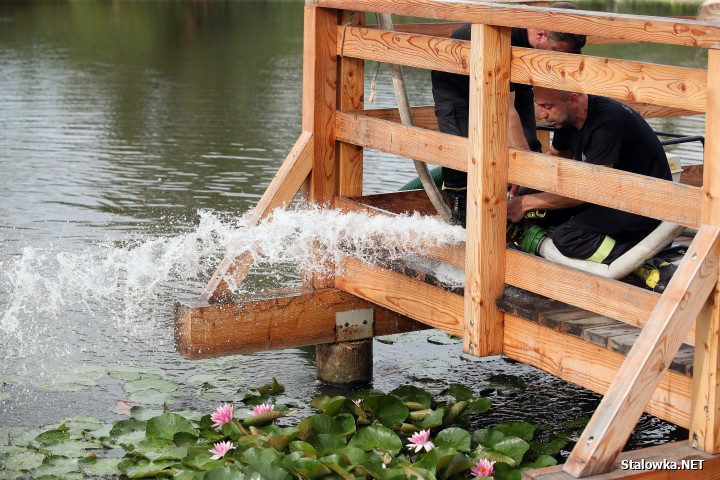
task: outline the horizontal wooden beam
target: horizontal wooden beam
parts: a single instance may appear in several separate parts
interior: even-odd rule
[[[467,139],[462,137],[399,124],[394,122],[372,118],[359,114],[344,112],[336,112],[336,139],[345,142],[401,156],[448,167],[459,170],[467,171]]]
[[[645,118],[664,118],[680,116],[696,115],[696,112],[685,109],[667,107],[632,101],[622,102],[635,110]],[[439,131],[433,105],[426,106],[417,106],[411,108],[414,126],[434,131]],[[347,113],[362,115],[378,119],[401,123],[399,109],[395,108],[380,108],[378,109],[356,110],[348,111]]]
[[[561,333],[506,313],[505,318],[504,355],[510,358],[538,368],[557,377],[601,394],[606,392],[626,357],[622,354],[604,348],[567,334]],[[648,413],[686,428],[689,424],[692,387],[690,377],[669,370],[664,376],[646,409]]]
[[[463,336],[463,297],[398,273],[347,256],[340,262],[341,266],[336,273],[335,283],[337,288],[435,328],[457,336]]]
[[[651,64],[643,62],[632,61],[523,48],[513,48],[511,80],[515,82],[569,91],[600,95],[623,101],[635,101],[690,110],[697,113],[705,113],[706,103],[707,71],[699,69]]]
[[[572,305],[641,328],[645,326],[660,297],[658,294],[645,289],[558,264],[539,257],[508,249],[506,256],[506,282],[510,285]],[[695,345],[695,330],[693,326],[684,341],[689,345]],[[544,272],[542,276],[536,274],[540,271]],[[546,281],[549,277],[553,282]]]
[[[303,291],[294,289],[279,293],[273,298],[259,299],[238,303],[213,304],[200,300],[178,302],[175,306],[175,345],[178,352],[185,357],[191,359],[207,358],[336,342],[335,315],[339,312],[370,308],[374,309],[374,336],[418,330],[426,327],[403,316],[336,289],[307,290]]]
[[[572,11],[556,9],[509,5],[495,3],[448,0],[395,0],[391,2],[379,0],[307,0],[307,4],[322,7],[393,14],[441,20],[523,28],[539,28],[548,30],[616,38],[640,42],[648,42],[710,48],[720,48],[720,27],[716,23],[670,18],[577,10]]]
[[[587,310],[641,328],[645,325],[660,297],[657,293],[612,279],[602,277],[513,250],[507,250],[506,255],[506,265],[505,278],[507,284]],[[403,208],[399,206],[403,196],[409,192],[394,192],[385,194],[373,195],[372,201],[366,202],[366,197],[343,198],[338,196],[335,200],[335,207],[345,211],[362,211],[372,214],[392,215]],[[465,243],[457,245],[447,245],[431,247],[415,253],[464,269],[465,265]],[[432,208],[425,196],[413,197],[415,203],[412,208],[422,210]],[[685,340],[688,345],[695,345],[695,327],[693,326]],[[537,276],[538,271],[547,272],[542,276]],[[608,297],[618,301],[607,302]],[[578,289],[576,285],[583,285],[584,289]],[[552,277],[552,282],[545,281]]]
[[[439,131],[437,120],[434,110],[434,105],[418,106],[411,108],[414,126],[434,131]],[[374,118],[393,122],[397,123],[401,123],[400,113],[398,108],[380,108],[376,109],[358,110],[348,111],[347,113],[359,115],[363,115]]]
[[[547,191],[597,204],[692,227],[699,226],[702,193],[700,189],[618,170],[532,152],[510,149],[509,182]],[[338,112],[336,116],[337,138],[342,141],[467,172],[467,152],[468,142],[465,138],[403,125],[354,113]],[[592,188],[596,185],[603,185],[602,189]]]
[[[715,480],[720,469],[720,456],[712,455],[692,447],[685,442],[675,442],[621,453],[614,464],[612,470],[605,474],[593,476],[591,480],[616,480],[621,478],[625,480]],[[562,471],[563,465],[549,467],[523,472],[523,480],[577,480],[574,476]],[[680,470],[672,470],[658,467],[674,464],[684,468]]]
[[[619,100],[645,103],[685,110],[695,114],[704,112],[706,107],[707,71],[699,69],[653,64],[634,61],[513,47],[510,78],[513,82],[605,96]],[[470,42],[410,33],[393,32],[363,27],[338,27],[338,54],[382,62],[467,75],[469,71]]]
[[[702,190],[697,188],[626,172],[615,169],[532,152],[511,149],[510,154],[509,182],[597,204],[691,227],[699,227],[702,201]],[[596,187],[602,185],[602,190]]]

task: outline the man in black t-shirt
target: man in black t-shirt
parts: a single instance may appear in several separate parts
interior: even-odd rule
[[[666,180],[672,180],[670,169],[661,143],[646,121],[634,110],[616,101],[603,97],[536,87],[534,93],[538,117],[556,128],[549,154]],[[593,204],[547,192],[541,192],[518,196],[508,202],[508,221],[519,222],[527,212],[547,211],[547,215],[540,221],[541,226],[557,226],[553,236],[553,243],[562,254],[568,257],[609,264],[638,243],[660,224],[658,220]],[[665,284],[672,268],[667,267]]]
[[[469,76],[439,71],[432,71],[431,75],[435,112],[441,132],[467,137],[469,118]],[[515,108],[510,111],[509,142],[511,147],[540,151],[540,143],[537,139],[532,87],[528,85],[511,83],[511,104]],[[511,32],[511,45],[517,47],[532,48],[564,52],[580,53],[580,49],[585,45],[585,35],[580,35],[546,31],[542,29],[523,29],[513,28]],[[451,200],[452,223],[465,225],[465,209],[467,182],[467,173],[443,167],[443,189]],[[465,23],[452,32],[450,39],[470,40],[471,24]],[[557,8],[576,9],[575,5],[569,2],[556,2],[549,7]],[[520,126],[522,131],[519,135]]]

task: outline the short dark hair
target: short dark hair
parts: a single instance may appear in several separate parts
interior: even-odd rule
[[[573,53],[579,53],[581,48],[585,46],[586,42],[586,36],[582,34],[575,34],[551,31],[547,31],[547,37],[552,40],[558,42],[570,43],[573,47],[572,49]],[[579,8],[575,4],[565,1],[559,1],[548,6],[552,8],[576,10]]]

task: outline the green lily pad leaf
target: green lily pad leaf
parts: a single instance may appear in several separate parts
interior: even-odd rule
[[[409,410],[402,402],[399,398],[393,395],[371,396],[363,400],[363,404],[369,408],[371,413],[379,422],[388,427],[392,428],[393,426],[402,424],[409,414]]]
[[[294,452],[283,458],[282,465],[285,469],[295,473],[302,478],[317,478],[331,474],[332,472],[326,465],[315,459],[303,457],[302,452]]]
[[[258,387],[254,389],[262,395],[265,396],[274,395],[278,395],[285,392],[285,387],[281,384],[277,382],[277,380],[274,376],[271,383]]]
[[[347,446],[358,448],[366,452],[376,449],[396,455],[403,447],[402,441],[393,431],[386,427],[379,425],[372,425],[358,431],[350,440]]]
[[[78,391],[96,385],[98,380],[107,373],[104,367],[92,365],[75,365],[77,366],[60,367],[52,370],[52,379],[48,382],[41,385],[52,391]]]
[[[346,397],[340,396],[330,397],[326,395],[322,395],[311,399],[310,405],[317,409],[321,411],[328,416],[332,416],[339,410],[343,407],[347,399]]]
[[[450,335],[444,332],[439,332],[428,337],[427,340],[430,343],[440,345],[448,345],[462,343],[462,338],[456,336]]]
[[[450,427],[439,432],[433,441],[436,447],[442,447],[453,448],[459,452],[469,452],[471,445],[471,436],[469,432],[463,429],[455,427]]]
[[[38,435],[35,439],[36,443],[42,446],[47,446],[70,440],[71,436],[67,428],[62,428],[58,429],[49,430]]]
[[[63,420],[63,424],[68,428],[71,433],[81,433],[94,431],[106,425],[106,422],[98,418],[80,416],[78,417],[74,417]]]
[[[501,432],[506,436],[511,436],[518,437],[526,441],[531,441],[534,436],[536,427],[528,422],[515,422],[511,423],[504,423],[497,426],[493,430]]]
[[[32,471],[34,479],[35,478],[46,476],[50,476],[65,477],[68,473],[79,472],[78,460],[75,458],[68,458],[54,455],[50,455],[45,457],[41,465]]]
[[[381,343],[388,344],[403,343],[415,341],[420,338],[419,334],[415,332],[411,332],[409,333],[393,334],[375,337],[375,339]]]
[[[557,461],[554,457],[547,455],[540,455],[535,461],[529,464],[522,466],[524,467],[528,467],[532,469],[542,468],[545,467],[557,465]]]
[[[299,435],[300,431],[295,427],[288,427],[286,428],[282,428],[275,431],[270,434],[267,441],[267,445],[281,452],[285,450],[289,443],[292,441]]]
[[[349,436],[355,432],[356,428],[354,418],[350,415],[346,414],[342,414],[332,417],[322,414],[318,414],[307,418],[299,423],[297,428],[303,433],[327,434]]]
[[[8,432],[8,444],[23,447],[28,446],[39,435],[44,432],[48,430],[47,426],[42,428],[38,428],[24,429],[13,430]]]
[[[530,442],[530,449],[534,454],[539,455],[548,455],[553,456],[559,454],[562,449],[566,447],[568,443],[566,439],[558,437],[556,437],[547,442]]]
[[[441,447],[437,447],[424,454],[422,454],[420,460],[414,463],[414,466],[429,470],[435,474],[445,468],[458,453],[454,448]]]
[[[236,465],[229,464],[222,467],[216,468],[206,473],[204,472],[199,472],[205,476],[196,477],[194,473],[191,477],[185,479],[188,480],[199,478],[206,480],[243,480],[247,478]],[[174,480],[178,478],[178,476],[174,476]]]
[[[95,456],[89,456],[81,458],[77,462],[78,466],[84,474],[91,477],[96,476],[98,477],[116,475],[118,472],[118,465],[122,459],[120,458],[99,458]]]
[[[402,465],[401,467],[406,479],[413,479],[432,480],[436,480],[436,476],[431,471],[421,468],[420,468],[415,465]]]
[[[208,472],[201,470],[197,470],[184,468],[183,470],[173,476],[173,480],[204,480]],[[240,480],[244,480],[244,475],[237,469],[233,472],[228,472],[232,474],[232,477],[226,477],[222,480],[228,479],[230,478]],[[219,466],[216,470],[220,470]],[[209,478],[215,478],[214,476]]]
[[[123,389],[128,393],[132,393],[147,390],[153,390],[166,393],[174,392],[179,388],[179,384],[173,380],[158,378],[144,378],[139,380],[129,381],[123,384]]]
[[[147,421],[146,432],[147,437],[154,436],[171,440],[176,433],[185,432],[193,435],[197,435],[197,432],[190,422],[180,415],[172,413],[165,413]]]
[[[317,457],[318,453],[316,449],[311,445],[303,441],[297,440],[289,443],[289,449],[291,452],[300,451],[305,452],[307,456],[312,456]]]
[[[0,392],[0,401],[2,401],[7,400],[11,398],[11,396],[9,393],[5,392]]]
[[[26,450],[26,448],[24,448],[12,445],[0,445],[0,457],[1,459],[3,455],[8,454],[14,454],[27,451]]]
[[[502,453],[493,450],[488,448],[480,448],[475,450],[477,459],[485,458],[490,461],[494,461],[498,463],[503,463],[507,464],[511,467],[517,467],[517,462],[512,458]],[[495,471],[499,470],[496,464]]]
[[[522,391],[526,390],[526,383],[519,377],[514,375],[504,374],[495,374],[488,377],[488,382],[495,386],[496,388],[500,389],[504,389],[512,391]]]
[[[138,431],[142,431],[144,433],[147,425],[145,421],[134,419],[129,419],[125,420],[121,420],[114,423],[112,428],[109,433],[113,437],[119,437],[119,436]]]
[[[485,447],[491,447],[506,437],[502,432],[497,431],[493,429],[480,429],[473,432],[472,437],[473,443],[478,444]]]
[[[149,460],[156,462],[162,460],[181,460],[186,457],[188,451],[187,447],[180,447],[168,446],[168,447],[146,450],[142,450],[142,455]]]
[[[442,392],[441,391],[441,395],[446,395],[454,397],[458,401],[469,400],[473,397],[473,393],[471,389],[463,385],[457,384],[453,384]]]
[[[414,408],[414,410],[426,409],[430,408],[433,400],[433,396],[430,393],[423,389],[412,385],[404,385],[394,389],[390,393],[390,395],[394,395],[407,405],[408,403],[421,405],[421,408]]]
[[[445,412],[445,408],[439,408],[430,414],[420,421],[418,426],[422,429],[429,429],[437,427],[442,425]]]
[[[87,455],[88,450],[103,448],[101,443],[98,441],[89,439],[84,441],[80,440],[70,440],[47,446],[42,448],[42,451],[55,455],[78,458]]]
[[[280,454],[276,450],[263,448],[252,447],[242,452],[241,457],[243,460],[249,464],[274,464],[279,465],[282,458]]]
[[[141,403],[151,405],[161,405],[172,401],[176,395],[174,392],[166,392],[153,389],[145,389],[128,394],[128,400],[135,403]]]
[[[479,413],[483,413],[489,410],[492,406],[492,401],[485,397],[478,397],[470,400],[467,405],[466,412]]]
[[[206,400],[231,403],[244,401],[248,397],[249,393],[247,389],[243,388],[238,388],[235,386],[211,386],[207,387],[203,386],[198,389],[195,394],[198,397]]]
[[[455,454],[449,461],[445,463],[442,472],[442,479],[445,480],[452,478],[461,473],[470,469],[475,463],[467,456],[463,454]]]
[[[517,437],[505,437],[504,439],[496,443],[491,447],[495,450],[512,458],[519,465],[524,455],[529,449],[530,447],[528,443],[522,439]]]
[[[138,369],[133,367],[120,366],[108,369],[108,375],[111,377],[121,381],[130,381],[137,380],[142,378],[142,371]]]
[[[174,461],[167,461],[149,462],[148,460],[142,459],[136,462],[129,459],[125,459],[118,464],[118,470],[123,473],[128,477],[132,479],[141,478],[149,478],[159,476],[164,476],[168,477],[173,475],[179,471],[173,467],[178,463]]]
[[[453,424],[461,415],[464,411],[467,405],[468,401],[459,401],[454,404],[448,409],[443,417],[443,425],[447,426]]]
[[[130,408],[130,414],[132,418],[141,421],[145,421],[163,414],[164,412],[161,410],[153,409],[149,409],[144,407],[138,406],[134,406]]]
[[[293,477],[286,470],[279,466],[266,464],[252,464],[244,469],[246,477],[253,478],[258,478],[257,475],[262,479],[285,480],[293,480]]]
[[[17,453],[18,454],[0,456],[0,470],[17,471],[29,471],[38,468],[42,463],[45,457],[44,455],[28,451]]]

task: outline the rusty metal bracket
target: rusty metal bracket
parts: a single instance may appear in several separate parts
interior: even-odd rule
[[[365,339],[373,337],[374,317],[374,309],[360,309],[349,311],[336,313],[336,342],[344,342]]]

